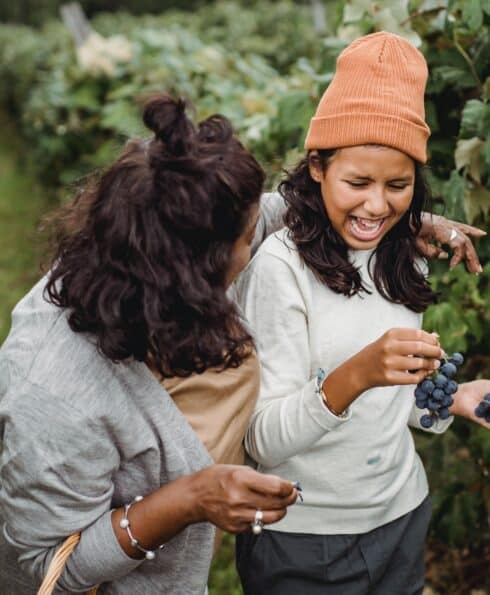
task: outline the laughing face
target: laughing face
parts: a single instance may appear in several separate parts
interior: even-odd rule
[[[329,161],[324,172],[315,158],[310,161],[310,175],[321,185],[321,192],[327,213],[333,227],[351,249],[358,250],[366,250],[375,248],[381,240],[398,222],[409,208],[414,192],[415,164],[411,157],[402,152],[392,148],[375,145],[361,145],[337,150]]]

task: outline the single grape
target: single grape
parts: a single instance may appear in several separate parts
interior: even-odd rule
[[[430,380],[426,379],[420,384],[420,388],[428,395],[433,391],[435,387],[434,383]]]
[[[443,388],[448,384],[449,380],[444,374],[437,374],[434,379],[434,383],[437,388]]]
[[[417,387],[414,392],[415,398],[419,400],[425,399],[427,398],[427,394],[424,392],[420,386],[417,386]]]
[[[431,398],[436,401],[440,401],[444,398],[445,394],[444,390],[440,388],[435,388],[431,395]]]
[[[420,423],[423,428],[429,428],[433,426],[434,421],[432,416],[428,414],[424,415],[420,418]]]
[[[455,375],[457,371],[457,366],[452,363],[448,362],[444,364],[440,367],[440,372],[449,378],[451,378]]]
[[[453,399],[450,395],[445,395],[441,402],[441,406],[444,407],[449,407],[453,404],[454,400]]]
[[[475,410],[475,415],[480,418],[484,418],[489,411],[490,409],[490,404],[486,401],[481,401],[477,406]]]
[[[416,407],[420,409],[426,409],[427,407],[427,400],[416,400],[415,403]]]
[[[490,412],[487,412],[486,416],[485,414],[485,419],[486,423],[490,423]]]
[[[489,402],[490,404],[490,393],[486,395],[485,395],[483,400],[486,402]]]
[[[451,395],[458,391],[458,384],[453,380],[449,380],[445,387],[444,386],[444,391],[447,395]]]
[[[449,408],[445,407],[443,407],[439,410],[438,414],[440,419],[443,420],[448,419],[450,416]]]
[[[437,411],[439,408],[439,402],[431,398],[430,397],[427,404],[427,408],[432,411]]]
[[[448,361],[459,367],[463,364],[464,360],[464,358],[462,354],[457,352],[451,355]]]

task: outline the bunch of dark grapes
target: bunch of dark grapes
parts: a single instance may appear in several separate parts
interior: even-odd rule
[[[490,394],[489,392],[478,405],[475,410],[475,415],[480,418],[484,418],[487,423],[490,423]]]
[[[428,409],[429,413],[421,416],[420,423],[423,428],[430,428],[437,419],[446,420],[450,415],[449,408],[453,403],[453,394],[458,390],[458,385],[454,379],[458,368],[464,361],[463,356],[459,353],[454,353],[449,358],[441,360],[441,365],[438,370],[418,384],[415,390],[415,403],[418,408],[423,409]]]

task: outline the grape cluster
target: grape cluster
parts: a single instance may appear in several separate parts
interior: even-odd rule
[[[458,368],[464,361],[463,356],[459,353],[453,353],[449,358],[441,360],[441,366],[435,373],[428,377],[418,384],[415,390],[416,407],[423,409],[428,409],[429,413],[421,416],[420,423],[423,428],[430,428],[437,419],[446,420],[450,415],[449,408],[453,403],[453,399],[452,395],[457,391],[458,385],[454,379]],[[490,402],[489,404],[489,414],[490,412]]]
[[[490,394],[489,392],[478,405],[475,410],[475,415],[480,418],[484,418],[487,423],[490,423]]]

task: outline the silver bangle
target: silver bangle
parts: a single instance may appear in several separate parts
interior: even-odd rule
[[[321,398],[326,408],[336,417],[340,419],[346,419],[349,414],[349,408],[347,407],[344,411],[340,412],[336,411],[329,403],[326,395],[323,389],[323,382],[326,377],[326,373],[322,368],[318,368],[316,380],[316,386],[315,391]]]
[[[126,531],[129,538],[131,546],[137,549],[141,552],[144,553],[147,560],[151,560],[155,559],[156,554],[155,550],[149,550],[142,547],[132,533],[130,526],[130,522],[128,518],[128,514],[129,510],[134,503],[139,502],[143,500],[143,496],[139,495],[134,498],[133,502],[129,503],[124,506],[124,515],[119,524],[120,528]],[[164,548],[166,544],[163,544],[158,547],[159,551]]]

